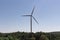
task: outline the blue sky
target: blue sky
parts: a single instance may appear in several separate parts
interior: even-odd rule
[[[30,22],[29,17],[22,17],[21,15],[27,14],[31,14],[31,12],[35,4],[35,10],[33,15],[37,20],[39,23],[38,25],[33,19],[33,32],[41,32],[39,31],[47,32],[56,31],[60,31],[60,0],[0,0],[0,32],[13,32],[20,31],[24,32],[22,31],[26,32],[30,32],[30,24],[29,20]]]

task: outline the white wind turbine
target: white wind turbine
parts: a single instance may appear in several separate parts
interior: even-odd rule
[[[37,24],[38,24],[38,23],[34,16],[33,15],[33,14],[35,7],[34,7],[31,13],[31,15],[21,15],[23,16],[30,17],[30,31],[32,34],[32,19],[34,19]]]

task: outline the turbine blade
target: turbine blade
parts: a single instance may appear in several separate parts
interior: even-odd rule
[[[31,13],[32,16],[35,8],[35,7],[34,5],[32,12]]]
[[[32,16],[36,23],[39,24],[37,20]]]
[[[30,15],[21,15],[24,16],[32,16]]]

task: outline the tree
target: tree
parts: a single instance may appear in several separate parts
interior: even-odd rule
[[[41,40],[50,40],[48,38],[45,34],[41,34],[40,38],[38,39]]]

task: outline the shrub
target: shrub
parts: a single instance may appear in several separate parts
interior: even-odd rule
[[[47,36],[43,34],[41,35],[39,40],[49,40]]]

